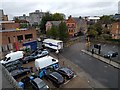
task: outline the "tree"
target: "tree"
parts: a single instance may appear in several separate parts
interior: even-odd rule
[[[46,15],[44,16],[43,16],[41,21],[40,24],[40,29],[43,34],[47,33],[46,32],[46,26],[45,25],[47,21],[55,21],[64,20],[63,16],[58,13],[53,14],[53,15],[48,12],[44,14]]]
[[[59,36],[60,40],[67,41],[69,36],[68,33],[68,29],[65,22],[61,22],[59,26]]]
[[[41,21],[40,24],[40,29],[43,34],[47,33],[46,32],[46,26],[45,25],[47,21],[52,21],[52,13],[51,15],[48,11],[46,14],[45,12],[45,16],[43,16]]]
[[[87,32],[89,37],[95,37],[99,34],[98,33],[96,30],[92,29],[93,30],[90,30]]]
[[[47,31],[46,35],[49,37],[51,37],[55,39],[57,39],[59,37],[58,32],[58,27],[54,26],[53,25],[51,29]]]
[[[104,16],[100,17],[100,20],[102,24],[111,24],[112,23],[112,19],[111,16],[103,15]]]
[[[63,16],[61,14],[57,13],[56,13],[52,15],[53,20],[55,21],[64,20]]]
[[[101,35],[102,33],[102,26],[99,22],[94,25],[94,29],[98,32],[98,35]]]

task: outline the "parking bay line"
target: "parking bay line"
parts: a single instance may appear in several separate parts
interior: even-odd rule
[[[68,80],[68,81],[64,83],[64,85],[70,82],[70,80]],[[78,76],[76,75],[74,75],[74,77],[72,79]]]

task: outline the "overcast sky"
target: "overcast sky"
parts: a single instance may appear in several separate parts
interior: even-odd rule
[[[108,15],[118,13],[118,1],[120,1],[120,0],[0,0],[0,9],[3,9],[5,14],[7,14],[9,17],[9,19],[12,19],[13,16],[17,16],[22,15],[24,14],[29,15],[30,12],[34,12],[36,10],[42,10],[43,12],[50,11],[52,13],[58,12],[59,13],[63,13],[67,16],[71,15],[76,17],[79,16],[89,16],[87,15],[91,16],[104,15]]]

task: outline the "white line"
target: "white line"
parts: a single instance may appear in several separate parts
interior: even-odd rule
[[[64,83],[64,85],[70,82],[70,80],[68,80],[68,81]],[[74,77],[72,79],[76,77],[78,75],[74,75]]]

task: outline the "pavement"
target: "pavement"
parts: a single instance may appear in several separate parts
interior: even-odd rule
[[[114,62],[116,61],[112,61],[109,59],[107,59],[103,57],[96,54],[92,54],[91,52],[84,50],[80,50],[83,52],[96,58],[98,58],[96,59],[104,62],[117,68],[120,69],[120,63]]]

